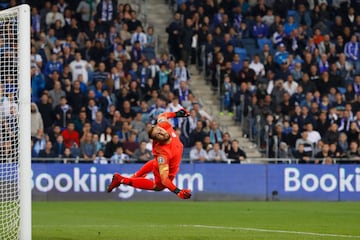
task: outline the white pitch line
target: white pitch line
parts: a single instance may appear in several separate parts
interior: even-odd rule
[[[231,230],[248,231],[259,232],[280,233],[292,234],[301,235],[307,235],[324,237],[345,238],[355,238],[360,239],[360,236],[352,235],[332,234],[323,233],[307,232],[298,231],[278,230],[265,229],[257,228],[235,227],[217,226],[203,225],[179,225],[185,227],[201,228],[216,229]]]

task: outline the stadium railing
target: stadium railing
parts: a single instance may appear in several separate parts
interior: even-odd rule
[[[247,158],[240,162],[243,164],[298,164],[300,160],[293,158]],[[94,161],[93,159],[89,160],[89,159],[85,160],[84,158],[40,158],[32,158],[32,163],[80,163],[78,164],[85,163],[93,163]],[[239,162],[232,159],[228,159],[220,161],[208,160],[210,161],[201,162],[196,160],[192,160],[188,158],[183,158],[182,161],[184,163],[208,163],[231,164],[239,164]],[[331,158],[333,164],[347,163],[351,162],[352,163],[356,161],[360,164],[360,160],[357,160],[353,158]],[[139,161],[136,159],[129,159],[125,164],[142,163],[146,163],[143,161]],[[312,158],[309,162],[310,164],[315,162],[315,160],[319,160],[319,158]],[[106,160],[110,163],[112,161],[109,159]]]

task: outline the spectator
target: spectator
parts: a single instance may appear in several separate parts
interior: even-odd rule
[[[109,121],[105,117],[104,119],[103,114],[101,111],[97,111],[95,115],[96,115],[94,120],[92,120],[91,125],[91,132],[96,134],[101,135],[101,133],[105,132],[105,129],[109,126],[111,125]]]
[[[225,152],[220,148],[220,144],[219,143],[215,143],[214,142],[213,147],[208,153],[208,160],[215,162],[222,162],[227,160],[227,158]]]
[[[31,103],[31,136],[34,137],[35,137],[40,129],[43,130],[44,128],[43,120],[41,115],[36,104],[35,103]]]
[[[87,132],[89,133],[86,133],[84,140],[81,141],[80,146],[80,151],[82,158],[86,161],[90,160],[94,160],[96,156],[97,150],[96,144],[93,141],[93,136],[91,132]]]
[[[108,164],[108,160],[107,159],[104,155],[104,150],[100,149],[97,153],[97,154],[93,162],[95,164]]]
[[[217,143],[222,143],[222,132],[219,127],[218,122],[214,120],[210,124],[210,130],[209,132],[210,140],[212,144]]]
[[[46,21],[45,21],[48,28],[52,26],[58,20],[60,21],[61,25],[62,28],[63,26],[64,28],[65,22],[63,15],[63,14],[58,11],[58,6],[54,4],[51,8],[51,12],[48,12],[46,15]]]
[[[60,104],[59,104],[55,107],[54,111],[56,122],[56,124],[60,125],[63,129],[64,128],[72,121],[72,110],[71,106],[67,103],[67,100],[65,96],[64,96],[60,98]]]
[[[46,144],[45,149],[41,150],[40,150],[39,154],[39,158],[55,158],[57,157],[55,153],[53,152],[52,147],[52,142],[48,140],[47,142],[46,140]]]
[[[91,70],[91,66],[87,61],[82,59],[82,56],[80,52],[76,52],[75,55],[75,60],[70,63],[70,69],[74,80],[76,80],[78,79],[78,75],[82,75],[83,77],[83,83],[86,84],[88,83],[88,70]]]
[[[253,61],[250,63],[249,68],[255,71],[256,77],[256,79],[259,79],[265,76],[265,68],[263,64],[263,63],[260,62],[260,56],[258,55],[254,55]]]
[[[64,141],[65,147],[68,148],[73,148],[71,147],[78,148],[80,145],[80,137],[78,133],[75,129],[74,123],[70,122],[67,124],[67,128],[63,130],[61,134],[62,134]]]
[[[56,81],[54,84],[54,88],[52,89],[48,92],[48,96],[52,99],[52,107],[53,109],[58,105],[60,104],[60,101],[62,97],[66,97],[66,93],[61,89],[61,83],[60,81]]]
[[[110,160],[112,162],[110,163],[117,164],[121,164],[125,163],[129,161],[129,156],[127,154],[123,153],[123,149],[120,145],[119,147],[117,147],[115,152],[112,156]]]
[[[143,131],[145,130],[145,124],[142,120],[142,114],[139,112],[137,112],[135,116],[134,120],[132,120],[130,126],[131,124],[131,129],[137,134],[138,134]]]
[[[64,163],[68,163],[69,162],[74,158],[76,157],[71,153],[71,149],[69,148],[65,148],[63,157],[62,158]]]
[[[324,143],[321,149],[321,151],[316,154],[315,155],[315,162],[313,163],[318,164],[320,163],[325,164],[330,164],[332,163],[332,159],[329,154],[329,144],[325,143]]]
[[[306,127],[307,133],[308,135],[307,140],[313,144],[318,142],[321,138],[321,137],[318,131],[314,130],[313,125],[312,123],[306,123],[305,129]]]
[[[359,52],[360,54],[359,43],[357,40],[357,36],[356,35],[352,35],[350,41],[345,43],[344,52],[348,61],[350,61],[350,63],[352,63],[355,69],[356,73],[359,73],[360,71]]]
[[[299,146],[298,147],[296,151],[295,151],[293,155],[296,160],[297,160],[299,164],[310,163],[311,157],[311,152],[307,151],[306,153],[304,145],[305,144],[301,143],[297,145]]]
[[[130,13],[130,19],[126,21],[126,22],[128,26],[128,30],[131,34],[132,33],[136,30],[138,26],[142,26],[142,22],[141,21],[137,19],[137,12],[135,10],[131,10]]]
[[[245,152],[241,149],[240,149],[238,140],[234,139],[231,143],[231,149],[229,150],[227,158],[233,160],[233,162],[237,163],[241,163],[241,162],[246,160],[247,157]]]
[[[297,139],[296,144],[296,148],[294,149],[298,150],[299,149],[299,145],[302,144],[304,145],[304,151],[311,155],[314,154],[315,154],[314,151],[313,143],[308,140],[308,133],[307,131],[303,131],[301,134],[301,138]]]
[[[345,133],[340,133],[339,136],[338,145],[342,152],[346,153],[349,149],[349,145],[347,139],[347,134]]]
[[[143,50],[147,43],[147,37],[145,33],[143,31],[142,26],[137,26],[135,31],[132,35],[130,43],[132,44],[132,45],[136,43],[134,42],[139,42],[140,44],[141,50],[142,48]]]
[[[179,41],[180,39],[179,37],[181,33],[182,24],[181,21],[181,14],[179,13],[175,13],[174,16],[174,20],[167,26],[166,31],[168,34],[168,40],[167,42],[169,46],[169,51],[171,55],[173,55],[177,61],[180,57]]]
[[[131,42],[132,35],[128,30],[128,26],[126,22],[123,22],[122,24],[122,28],[119,32],[119,34],[120,38],[124,41],[124,45],[131,45],[130,40]]]
[[[258,39],[267,38],[268,34],[268,28],[266,24],[262,22],[262,17],[261,15],[257,15],[255,18],[255,23],[252,28],[252,37],[255,37],[253,38]]]
[[[46,63],[44,71],[46,77],[51,77],[52,74],[56,71],[58,73],[62,72],[63,70],[63,64],[57,59],[57,55],[54,53],[52,53],[51,56],[50,60]]]
[[[192,19],[188,18],[185,21],[185,26],[181,29],[180,36],[180,42],[179,47],[181,50],[181,60],[185,61],[183,62],[188,62],[190,57],[191,57],[191,53],[192,39],[194,34],[193,23]]]
[[[130,101],[126,100],[125,100],[122,105],[122,108],[120,110],[121,118],[123,122],[127,122],[130,123],[136,115],[135,111],[131,109],[131,106]]]
[[[81,21],[80,25],[83,30],[86,26],[88,26],[89,21],[91,21],[92,20],[95,13],[95,5],[92,1],[82,0],[81,0],[78,5],[76,11],[77,13],[81,15]]]
[[[46,144],[48,137],[49,136],[45,135],[43,129],[38,129],[38,131],[35,137],[32,138],[34,143],[33,147],[33,151],[35,156],[39,156],[40,151],[45,149]]]
[[[39,102],[40,95],[45,88],[45,84],[46,84],[43,74],[38,70],[34,67],[31,67],[31,90],[32,88],[31,97],[33,102]]]
[[[65,148],[64,140],[62,135],[58,135],[56,138],[56,140],[53,144],[53,148],[52,149],[57,158],[62,158],[64,157],[66,146]]]
[[[121,147],[123,146],[121,142],[119,140],[119,136],[117,134],[113,134],[112,136],[112,140],[106,144],[105,149],[104,156],[108,158],[111,158],[116,151],[117,147]]]
[[[110,142],[112,137],[113,131],[111,127],[112,126],[107,126],[105,130],[105,131],[100,134],[100,138],[99,141],[102,146],[106,146],[107,143]]]
[[[135,152],[138,147],[139,149],[139,143],[135,140],[137,140],[136,137],[137,137],[136,133],[132,132],[130,132],[128,139],[123,142],[123,144],[124,152],[131,157],[133,157],[134,153]]]
[[[136,149],[132,157],[134,158],[136,162],[140,162],[141,163],[146,162],[154,158],[151,151],[147,149],[146,148],[147,142],[143,141],[139,143],[141,144],[140,145],[139,148]]]
[[[351,140],[349,149],[347,153],[347,158],[351,159],[351,161],[350,162],[346,162],[349,163],[358,164],[360,160],[360,157],[358,143],[357,141],[352,141]]]
[[[99,26],[101,32],[108,32],[109,29],[113,21],[117,16],[117,6],[115,1],[107,0],[102,0],[97,4],[95,19],[96,19]]]
[[[293,75],[289,74],[287,77],[287,79],[283,85],[285,90],[289,93],[290,97],[296,92],[298,85],[299,84],[295,81],[294,80]]]
[[[204,162],[208,160],[208,156],[206,151],[202,148],[202,142],[200,141],[196,141],[194,146],[190,151],[190,160],[193,161],[200,162]]]

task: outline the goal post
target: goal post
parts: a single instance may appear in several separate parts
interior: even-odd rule
[[[31,101],[30,56],[30,7],[25,4],[1,11],[0,12],[0,239],[11,240],[15,239],[26,240],[31,240],[31,138],[31,115],[30,111]]]

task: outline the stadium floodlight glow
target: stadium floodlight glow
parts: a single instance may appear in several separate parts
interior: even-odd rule
[[[31,90],[30,69],[30,7],[25,4],[2,11],[0,11],[0,239],[9,240],[18,239],[23,240],[27,240],[31,239],[31,140],[30,136],[31,126],[30,108],[31,102],[30,94]]]

